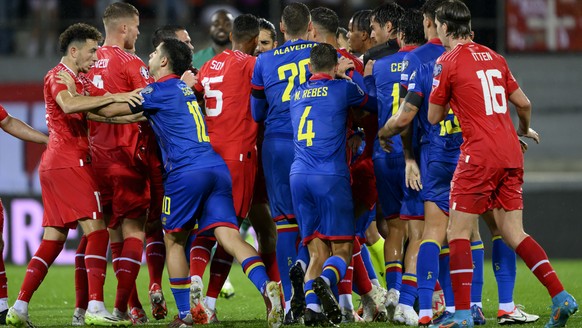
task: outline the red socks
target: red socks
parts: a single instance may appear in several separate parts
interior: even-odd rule
[[[118,269],[116,270],[116,274],[118,281],[115,304],[115,308],[122,312],[127,312],[127,305],[130,295],[135,287],[135,281],[140,269],[143,250],[143,241],[137,238],[126,238],[123,243],[123,249],[120,257],[116,259]]]
[[[372,285],[368,275],[368,273],[362,258],[361,255],[361,245],[355,237],[353,245],[353,254],[352,258],[353,262],[353,284],[356,285],[358,292],[362,295],[369,293],[372,289]]]
[[[31,297],[40,285],[47,274],[49,268],[62,250],[64,245],[64,241],[42,240],[40,245],[27,267],[26,273],[17,299],[27,302],[30,302]]]
[[[194,240],[191,247],[190,254],[190,276],[196,276],[203,277],[204,272],[210,260],[211,254],[211,250],[216,242],[213,237],[203,236],[197,236]]]
[[[521,257],[526,264],[538,279],[547,289],[552,298],[562,291],[565,290],[564,289],[556,273],[553,269],[544,250],[531,236],[527,236],[517,247],[515,250],[517,254]]]
[[[467,239],[456,239],[449,242],[450,256],[450,273],[453,289],[456,310],[470,310],[470,305],[471,287],[472,283],[473,269],[472,255],[470,241]]]
[[[109,237],[108,231],[104,229],[102,230],[95,231],[87,235],[87,243],[85,253],[85,263],[87,274],[87,279],[89,295],[88,297],[89,301],[94,300],[99,301],[103,301],[103,288],[105,280],[107,264],[107,260],[106,256]]]
[[[166,250],[165,248],[163,232],[159,230],[150,235],[146,236],[146,259],[150,280],[149,286],[151,287],[155,282],[160,286],[162,286],[162,276],[164,268],[165,260],[165,256]]]
[[[277,261],[276,252],[271,252],[273,253],[259,253],[259,255],[265,265],[267,273],[268,276],[270,281],[274,281],[275,282],[280,283],[281,280]]]
[[[87,309],[88,301],[88,285],[87,272],[85,264],[85,254],[87,243],[87,237],[83,235],[76,251],[75,258],[75,308]]]
[[[232,265],[233,257],[225,251],[223,247],[219,245],[217,245],[213,258],[210,269],[210,275],[207,293],[206,295],[210,297],[217,298],[229,274]]]

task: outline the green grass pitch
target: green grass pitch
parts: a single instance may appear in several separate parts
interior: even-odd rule
[[[42,285],[35,294],[30,305],[30,318],[34,324],[43,327],[61,327],[70,326],[75,303],[74,296],[74,268],[70,266],[53,266]],[[239,265],[234,265],[231,274],[231,281],[235,287],[236,295],[230,299],[219,299],[217,303],[218,317],[221,323],[212,327],[266,327],[264,303],[261,296],[243,274]],[[550,300],[545,289],[535,278],[521,261],[518,265],[518,273],[515,294],[515,303],[524,305],[526,312],[541,315],[539,322],[523,327],[543,327],[550,314]],[[557,260],[552,262],[566,288],[578,301],[582,300],[582,285],[580,278],[580,270],[582,270],[582,260]],[[489,261],[485,271],[485,283],[483,295],[484,312],[488,321],[485,327],[497,326],[495,318],[497,310],[497,296],[496,285]],[[7,266],[10,305],[14,302],[25,273],[25,266]],[[169,315],[167,319],[159,321],[152,321],[144,327],[157,326],[166,326],[177,312],[166,276],[164,276],[164,292],[168,303]],[[111,312],[114,301],[116,283],[111,266],[109,266],[105,289],[105,302]],[[149,315],[149,301],[147,297],[147,267],[143,266],[138,279],[139,295]],[[360,324],[340,325],[344,327],[386,327],[392,324],[380,323]],[[568,327],[582,327],[582,315],[578,314],[569,320]]]

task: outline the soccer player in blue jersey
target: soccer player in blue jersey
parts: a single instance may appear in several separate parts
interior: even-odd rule
[[[286,314],[291,308],[292,288],[288,273],[297,256],[296,244],[298,237],[298,228],[295,218],[289,183],[289,173],[294,156],[293,149],[293,134],[289,112],[289,104],[292,89],[308,80],[311,75],[307,67],[311,48],[317,43],[306,41],[312,26],[309,8],[302,3],[291,3],[283,9],[280,27],[286,41],[282,46],[258,55],[252,78],[251,108],[253,117],[257,122],[264,122],[265,128],[262,155],[262,159],[271,214],[277,225],[278,238],[277,243],[277,260],[286,303]],[[295,319],[303,314],[302,300],[298,299],[297,306],[293,306]]]
[[[276,282],[269,281],[264,265],[255,250],[240,237],[233,204],[231,178],[227,167],[222,159],[211,147],[204,118],[191,88],[178,78],[190,65],[191,51],[185,43],[175,39],[165,39],[150,56],[149,67],[152,75],[156,81],[142,90],[143,104],[125,111],[137,112],[142,111],[153,127],[161,151],[165,174],[164,187],[165,191],[161,221],[166,232],[165,239],[167,251],[167,264],[170,283],[179,312],[175,321],[176,327],[181,324],[190,325],[194,322],[189,310],[202,304],[190,304],[190,300],[201,299],[190,294],[203,292],[190,289],[191,281],[188,275],[189,271],[184,249],[189,233],[197,222],[199,235],[213,234],[221,245],[241,263],[244,271],[263,296],[267,306],[269,327],[280,327],[283,319],[279,287]],[[124,113],[100,113],[106,116],[123,114]]]
[[[306,272],[305,292],[307,307],[305,314],[305,324],[309,326],[327,323],[327,320],[337,324],[341,321],[341,312],[330,287],[335,287],[344,275],[348,264],[351,260],[354,234],[354,217],[348,165],[346,158],[346,127],[349,106],[376,106],[374,98],[369,98],[355,83],[344,80],[334,80],[338,67],[337,52],[332,45],[322,43],[311,50],[309,69],[313,74],[309,81],[294,89],[291,94],[290,111],[292,124],[295,155],[290,174],[292,196],[303,243],[309,248],[310,262]]]

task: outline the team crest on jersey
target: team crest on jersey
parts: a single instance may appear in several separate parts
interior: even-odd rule
[[[141,92],[141,94],[149,94],[153,92],[153,87],[151,86],[146,86]]]
[[[147,80],[149,79],[149,73],[148,69],[144,66],[143,66],[140,68],[140,72],[143,77]]]
[[[434,67],[433,72],[433,76],[435,77],[439,75],[442,71],[442,65],[440,64],[436,64]]]

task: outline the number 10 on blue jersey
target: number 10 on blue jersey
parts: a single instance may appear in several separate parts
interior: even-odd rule
[[[196,101],[186,102],[190,112],[194,118],[196,124],[197,136],[199,142],[209,142],[209,138],[207,134],[204,120],[198,104]]]

